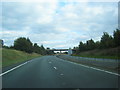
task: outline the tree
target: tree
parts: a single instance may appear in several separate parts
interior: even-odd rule
[[[95,47],[96,49],[100,49],[100,41],[96,41],[95,43]]]
[[[40,46],[41,52],[42,55],[46,55],[47,53],[43,45]]]
[[[103,32],[103,36],[101,38],[101,46],[100,44],[101,48],[109,48],[114,46],[112,35],[111,37],[107,32]]]
[[[8,48],[13,49],[14,49],[14,45],[13,47],[12,45]]]
[[[47,55],[51,55],[55,53],[54,52],[52,49],[51,51],[49,47],[47,47],[46,52]]]
[[[49,46],[48,48],[47,46],[47,50],[50,50]]]
[[[78,54],[79,52],[79,47],[73,47],[73,54]]]
[[[115,46],[120,46],[120,30],[118,29],[116,29],[113,33],[114,40]]]
[[[88,40],[86,43],[86,48],[87,50],[91,50],[95,49],[95,42],[91,39],[92,40]]]
[[[78,51],[81,52],[86,50],[85,44],[81,41],[78,48]]]
[[[10,49],[8,46],[4,45],[3,48]]]
[[[17,39],[14,41],[14,48],[18,50],[24,51],[28,53],[32,53],[33,52],[33,48],[32,43],[29,38],[26,39],[25,37],[21,37]]]
[[[40,55],[40,47],[36,44],[38,43],[34,43],[33,47],[33,51],[36,53],[39,53]]]

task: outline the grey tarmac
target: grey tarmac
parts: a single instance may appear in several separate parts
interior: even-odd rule
[[[118,76],[116,75],[111,74],[90,68],[84,67],[81,65],[72,63],[69,61],[61,59],[55,56],[44,56],[34,59],[33,59],[27,63],[18,68],[15,69],[10,72],[3,75],[2,78],[2,82],[3,88],[118,88]]]

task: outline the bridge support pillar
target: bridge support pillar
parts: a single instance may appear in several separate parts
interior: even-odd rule
[[[62,53],[60,49],[60,55]]]
[[[68,55],[71,55],[72,53],[72,49],[70,47],[68,50]]]

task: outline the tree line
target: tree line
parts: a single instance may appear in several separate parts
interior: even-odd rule
[[[80,53],[80,52],[92,50],[97,49],[104,49],[116,47],[120,46],[120,29],[116,29],[115,31],[114,29],[113,36],[109,35],[107,32],[103,32],[103,34],[100,40],[101,41],[96,41],[96,43],[93,39],[87,40],[84,44],[81,40],[78,46],[73,48],[76,49],[76,53]]]
[[[20,37],[15,40],[14,41],[14,45],[9,47],[7,46],[3,46],[3,48],[7,48],[14,49],[22,51],[29,53],[33,53],[33,52],[43,55],[47,55],[54,54],[54,52],[49,50],[51,49],[49,48],[45,49],[43,45],[40,46],[36,43],[33,44],[30,40],[29,38],[21,37]]]

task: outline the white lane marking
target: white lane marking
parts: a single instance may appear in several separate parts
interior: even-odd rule
[[[54,69],[57,69],[57,67],[54,67]]]
[[[6,72],[0,74],[0,76],[2,76],[18,68],[28,63],[28,61],[15,67],[11,69],[6,71]]]
[[[64,74],[59,74],[62,75]]]
[[[69,61],[65,61],[71,63],[78,65],[80,65],[84,67],[89,68],[100,71],[104,72],[115,75],[120,76],[120,74],[108,71],[96,68],[89,66],[84,65],[82,64],[78,64],[74,62]],[[62,58],[61,60],[63,61]]]
[[[79,87],[78,89],[74,89],[76,90],[80,90]]]
[[[51,63],[50,61],[49,63]]]

